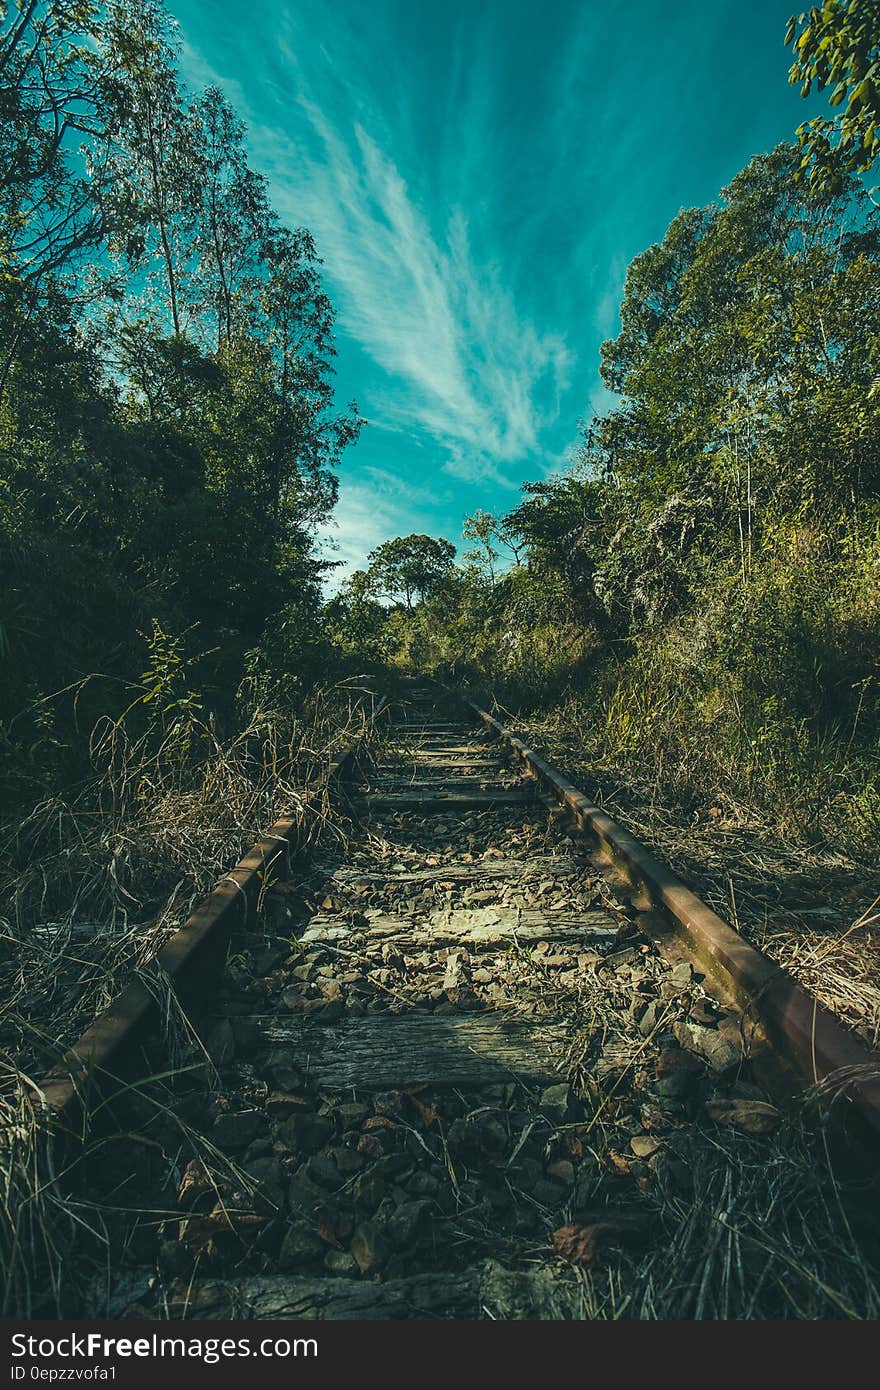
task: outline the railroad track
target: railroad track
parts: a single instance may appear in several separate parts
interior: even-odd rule
[[[434,689],[414,689],[345,791],[345,832],[316,851],[306,869],[285,880],[278,872],[285,831],[275,827],[186,931],[191,945],[170,943],[180,993],[201,980],[220,949],[224,972],[198,1005],[199,1048],[181,1027],[144,1042],[145,1018],[157,1003],[148,990],[96,1024],[46,1091],[60,1122],[82,1134],[86,1084],[121,1075],[123,1052],[134,1051],[141,1080],[102,1102],[101,1119],[69,1181],[81,1211],[100,1212],[105,1267],[84,1282],[76,1312],[111,1316],[301,1318],[535,1318],[584,1316],[583,1271],[637,1258],[680,1220],[722,1136],[741,1136],[756,1152],[786,1123],[786,1099],[799,1088],[791,1067],[803,1066],[803,1008],[812,1018],[811,1062],[827,1071],[871,1058],[851,1036],[726,938],[717,918],[552,770],[484,713]],[[848,1087],[866,1130],[874,1123],[875,1089],[860,1075]]]

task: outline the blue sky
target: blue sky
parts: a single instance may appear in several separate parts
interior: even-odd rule
[[[342,464],[334,544],[345,571],[362,564],[369,549],[390,536],[418,530],[460,542],[461,521],[477,507],[503,512],[517,503],[521,485],[564,467],[583,422],[606,404],[598,373],[599,343],[614,332],[627,262],[662,235],[679,208],[709,202],[751,156],[791,137],[806,108],[787,81],[788,52],[781,43],[792,0],[400,0],[256,0],[168,0],[183,33],[185,73],[193,86],[219,83],[247,122],[254,164],[269,177],[275,205],[285,221],[313,230],[337,314],[339,399],[355,398],[370,424]]]

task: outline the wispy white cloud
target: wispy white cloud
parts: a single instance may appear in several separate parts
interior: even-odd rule
[[[304,96],[300,100],[318,144],[313,156],[289,161],[298,173],[280,194],[281,209],[316,228],[324,258],[337,290],[341,324],[388,377],[378,411],[367,409],[380,423],[422,432],[446,450],[448,471],[461,478],[503,480],[505,467],[539,451],[541,433],[566,386],[572,358],[561,335],[542,332],[520,311],[495,267],[480,263],[471,246],[467,217],[461,208],[450,208],[438,230],[390,156],[361,123],[346,131],[332,122],[325,109]]]

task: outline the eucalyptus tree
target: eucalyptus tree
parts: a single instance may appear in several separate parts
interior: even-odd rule
[[[307,485],[298,487],[300,506],[312,511],[312,525],[323,519],[335,500],[336,491],[330,468],[342,449],[355,439],[360,428],[356,405],[345,416],[330,418],[328,414],[333,402],[332,361],[335,351],[333,339],[334,314],[320,277],[320,263],[311,233],[303,229],[290,230],[273,221],[263,252],[265,272],[259,295],[259,331],[273,354],[279,396],[274,451],[273,509],[277,516],[286,492],[297,478]]]
[[[220,90],[211,86],[193,106],[190,115],[196,186],[199,201],[195,229],[195,245],[205,306],[215,324],[217,350],[230,345],[235,333],[250,325],[264,272],[264,262],[273,222],[264,178],[249,167],[243,123]]]
[[[101,25],[95,7],[81,0],[23,0],[12,8],[0,0],[0,401],[3,397],[22,342],[51,301],[52,313],[59,305],[59,277],[65,277],[67,295],[73,290],[72,271],[101,241],[103,221],[76,153],[78,144],[89,142],[94,150],[101,145],[102,115],[99,91],[101,66],[96,50]]]
[[[478,541],[479,550],[473,553],[485,564],[491,579],[495,578],[495,567],[503,552],[497,548],[502,546],[517,567],[521,564],[523,546],[516,533],[508,524],[506,518],[499,518],[483,509],[479,509],[466,519],[461,532],[465,539]]]
[[[197,148],[178,73],[178,41],[175,27],[156,0],[113,0],[101,32],[106,65],[101,84],[101,97],[105,107],[106,147],[90,165],[94,194],[108,223],[110,250],[121,257],[133,273],[142,272],[146,277],[148,296],[164,304],[173,334],[178,335],[188,326],[195,310],[193,280],[200,168]]]
[[[0,2],[0,268],[20,286],[36,285],[68,263],[72,255],[99,240],[101,223],[92,202],[87,181],[74,170],[71,152],[77,139],[93,139],[100,131],[99,66],[94,49],[101,29],[96,7],[84,0],[25,0],[11,8]]]
[[[809,188],[795,179],[800,157],[793,147],[783,146],[752,161],[722,193],[723,204],[678,215],[661,244],[636,258],[627,274],[618,338],[602,346],[605,384],[622,394],[621,407],[596,426],[594,437],[608,452],[613,441],[613,474],[630,500],[633,535],[644,537],[665,509],[674,527],[661,526],[656,539],[669,561],[703,536],[735,557],[745,580],[760,528],[774,516],[807,508],[820,515],[844,506],[848,497],[877,489],[876,452],[871,442],[879,417],[872,386],[880,367],[876,347],[880,330],[877,232],[860,214],[858,188],[844,177],[842,193]]]

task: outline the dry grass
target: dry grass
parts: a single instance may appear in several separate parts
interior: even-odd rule
[[[102,721],[92,733],[93,775],[72,793],[54,796],[33,807],[19,825],[5,829],[0,858],[9,867],[0,882],[0,1250],[3,1314],[25,1316],[58,1302],[64,1254],[73,1247],[79,1219],[54,1181],[38,1082],[89,1021],[107,1006],[132,970],[151,980],[148,962],[218,878],[278,816],[303,806],[303,792],[341,747],[363,732],[373,697],[354,686],[343,685],[315,695],[301,716],[252,703],[240,731],[224,741],[209,719],[155,717],[150,726],[131,736],[125,722]],[[303,844],[328,830],[327,799],[311,798],[303,820]],[[163,1013],[170,1026],[175,1020],[171,1003]]]
[[[509,716],[511,725],[564,771],[603,808],[671,865],[716,911],[758,947],[776,960],[874,1047],[880,1043],[880,920],[877,876],[865,863],[828,844],[819,846],[782,829],[746,803],[714,785],[697,794],[689,778],[664,777],[639,762],[610,756],[565,708],[548,718],[525,720]]]
[[[771,1145],[721,1131],[690,1149],[689,1162],[693,1177],[693,1197],[666,1196],[659,1217],[662,1234],[642,1256],[630,1255],[605,1267],[580,1272],[583,1317],[590,1319],[876,1319],[880,1313],[880,1284],[875,1260],[868,1257],[863,1239],[856,1235],[852,1193],[842,1192],[827,1152],[817,1156],[816,1135],[807,1127],[792,1121]]]
[[[880,1313],[880,1275],[869,1181],[862,1172],[842,1174],[839,1159],[830,1153],[811,1095],[806,1093],[769,1144],[731,1131],[706,1131],[688,1145],[686,1160],[693,1174],[693,1196],[661,1193],[658,1218],[662,1236],[644,1255],[624,1254],[619,1260],[576,1273],[580,1284],[579,1315],[589,1319],[640,1318],[876,1318]],[[508,723],[616,818],[676,868],[719,913],[786,968],[873,1045],[880,1040],[880,905],[872,875],[848,856],[782,835],[749,807],[708,792],[701,798],[683,797],[647,770],[597,754],[564,710],[554,718],[525,721],[506,714]]]

